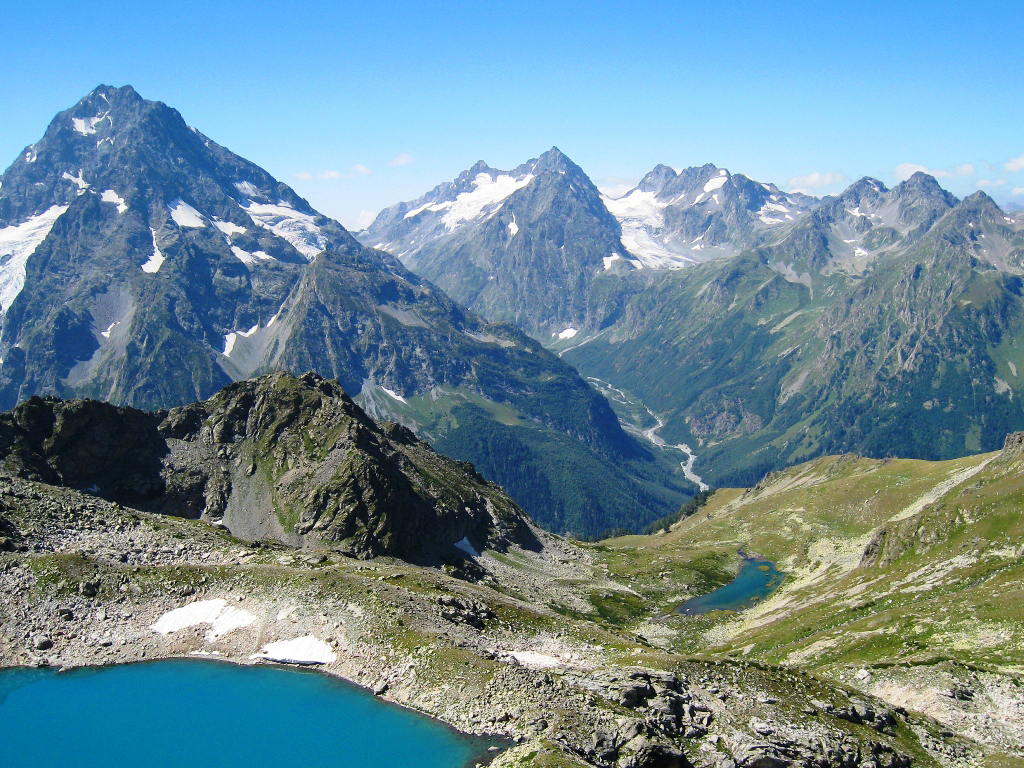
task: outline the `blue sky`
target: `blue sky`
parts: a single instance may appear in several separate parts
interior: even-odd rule
[[[710,162],[754,178],[819,194],[837,191],[865,174],[892,184],[918,167],[936,171],[944,187],[961,196],[982,186],[999,201],[1024,200],[1024,61],[1019,10],[1007,2],[672,2],[367,3],[230,1],[193,2],[5,0],[0,33],[0,165],[6,167],[23,147],[39,138],[51,118],[100,83],[133,85],[146,98],[166,101],[210,137],[263,167],[348,226],[398,200],[414,198],[480,160],[509,169],[557,144],[603,188],[626,188],[659,162],[679,167]]]

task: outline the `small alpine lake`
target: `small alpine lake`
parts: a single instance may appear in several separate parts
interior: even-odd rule
[[[57,672],[52,669],[18,668],[0,669],[0,737],[4,765],[72,765],[85,768],[209,766],[213,768],[307,766],[322,768],[390,767],[459,768],[487,759],[488,746],[498,742],[463,736],[431,718],[376,699],[370,692],[322,673],[270,666],[246,666],[198,660],[167,660]]]
[[[727,584],[706,594],[687,600],[675,610],[685,615],[708,613],[714,611],[739,611],[749,608],[769,596],[783,581],[785,574],[777,570],[775,563],[762,558],[749,556],[741,551],[743,563],[735,579]]]

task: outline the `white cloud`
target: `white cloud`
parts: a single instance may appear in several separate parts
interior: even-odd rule
[[[377,214],[375,212],[366,210],[361,210],[358,217],[358,225],[359,229],[364,229],[370,225],[375,219]]]
[[[897,166],[893,173],[894,177],[899,181],[903,181],[910,178],[915,172],[922,172],[937,178],[951,178],[957,176],[966,176],[974,174],[976,169],[971,163],[964,163],[950,170],[942,169],[930,169],[923,165],[912,163],[904,163]]]
[[[601,179],[597,181],[596,185],[601,193],[610,198],[615,199],[622,196],[632,190],[637,184],[636,180],[613,176]]]
[[[1024,187],[1020,188],[1014,188],[1012,193],[1013,197],[1024,196]]]
[[[388,162],[389,166],[395,167],[407,165],[414,162],[414,158],[409,153],[401,153]]]
[[[984,187],[998,187],[1008,184],[1007,180],[1003,179],[994,180],[986,179],[981,179],[977,181],[977,185],[979,188]]]
[[[813,195],[815,190],[817,190],[838,184],[846,180],[845,175],[839,172],[828,171],[824,172],[818,171],[791,178],[789,184],[791,191],[799,193]]]
[[[306,171],[294,173],[292,177],[304,181],[309,181],[314,179],[321,180],[328,180],[349,179],[368,175],[372,173],[371,169],[361,164],[354,164],[347,173],[330,169],[318,172],[314,174]]]
[[[1016,172],[1024,170],[1024,153],[1020,156],[1009,160],[1004,164],[1004,169],[1009,172]]]
[[[607,197],[612,199],[616,199],[624,195],[634,188],[635,185],[627,183],[621,183],[614,185],[604,185],[598,187],[599,191]]]

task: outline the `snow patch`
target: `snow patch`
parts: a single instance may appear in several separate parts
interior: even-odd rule
[[[253,266],[257,264],[262,260],[273,260],[272,256],[261,250],[253,252],[249,252],[237,246],[232,245],[230,248],[232,252],[237,258],[248,266]]]
[[[315,223],[315,215],[302,213],[281,202],[274,204],[256,203],[249,201],[243,208],[257,225],[269,230],[274,234],[290,243],[297,251],[310,261],[327,248],[328,242],[326,237]]]
[[[303,637],[266,644],[259,653],[252,655],[250,659],[262,659],[284,663],[301,664],[320,664],[333,663],[337,658],[331,647],[311,634]]]
[[[115,321],[110,323],[110,324],[105,331],[101,332],[101,336],[105,338],[109,338],[114,327],[120,324],[119,321]]]
[[[604,270],[606,271],[611,269],[614,264],[617,260],[622,260],[622,256],[618,253],[614,253],[609,256],[603,258]]]
[[[223,221],[219,219],[215,218],[213,220],[214,226],[224,234],[229,237],[236,234],[245,234],[248,230],[231,222]]]
[[[406,399],[402,396],[391,390],[385,387],[381,386],[380,389],[393,399],[407,405]]]
[[[260,191],[255,186],[249,182],[236,182],[234,185],[238,192],[246,197],[252,197],[261,195]]]
[[[228,606],[225,599],[217,599],[201,601],[192,603],[164,614],[150,628],[159,634],[166,635],[187,628],[209,623],[210,628],[206,635],[206,641],[213,640],[236,630],[250,625],[256,621],[256,617],[248,611]]]
[[[109,118],[109,111],[98,116],[89,118],[72,118],[73,128],[82,135],[91,135],[97,132],[97,125],[103,120]]]
[[[720,175],[709,180],[704,186],[704,192],[709,193],[722,187],[728,180],[725,170],[721,170]]]
[[[44,212],[27,220],[21,224],[0,228],[0,278],[0,313],[6,312],[24,287],[26,265],[29,258],[50,232],[57,219],[68,210],[68,206],[53,206]]]
[[[512,215],[512,222],[507,225],[510,232],[510,237],[514,237],[518,233],[519,229],[514,212]]]
[[[523,666],[532,669],[548,669],[563,666],[563,662],[557,657],[532,651],[516,651],[509,655]]]
[[[157,244],[156,231],[151,229],[153,248],[153,253],[147,261],[141,268],[144,272],[152,274],[159,272],[162,265],[165,260],[165,256],[160,250]]]
[[[115,204],[117,207],[119,215],[126,212],[128,208],[123,198],[122,198],[113,190],[104,190],[101,195],[101,201],[108,203]]]
[[[80,195],[84,193],[90,186],[84,179],[82,176],[82,171],[80,170],[77,176],[73,176],[67,172],[62,173],[62,178],[73,182],[78,188],[77,194]]]
[[[236,331],[225,335],[225,347],[223,353],[225,357],[230,357],[237,339],[240,337],[247,338],[253,335],[259,329],[259,325],[257,324],[247,331]]]
[[[573,328],[569,327],[558,333],[557,337],[562,340],[572,339],[578,333],[578,329]]]
[[[193,228],[202,228],[207,225],[202,215],[194,208],[187,203],[179,199],[169,206],[171,217],[179,226]]]

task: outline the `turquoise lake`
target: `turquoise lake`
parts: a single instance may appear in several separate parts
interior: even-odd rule
[[[488,745],[497,742],[463,737],[432,719],[380,701],[369,693],[336,679],[313,672],[265,666],[242,666],[206,661],[174,660],[57,672],[50,669],[0,669],[0,762],[3,766],[145,768],[287,768],[367,768],[460,768],[486,759]]]
[[[677,612],[685,614],[699,614],[719,610],[738,611],[748,608],[769,596],[783,581],[785,574],[778,571],[774,563],[766,560],[744,557],[744,561],[735,579],[729,583],[713,591],[686,601],[677,608]]]

